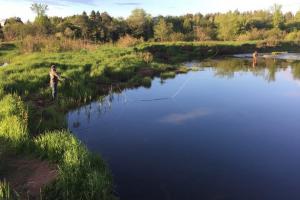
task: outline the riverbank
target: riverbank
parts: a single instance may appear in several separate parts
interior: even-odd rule
[[[255,50],[261,53],[282,52],[299,52],[300,43],[295,41],[251,41],[245,42],[233,41],[229,42],[215,41],[209,41],[205,42],[176,42],[154,43],[145,43],[138,46],[137,49],[148,52],[152,53],[155,61],[160,62],[177,63],[184,62],[188,60],[196,60],[208,58],[225,55],[229,55],[247,53],[253,53]]]
[[[262,45],[258,42],[249,43],[227,42],[212,42],[208,43],[147,43],[131,48],[121,48],[109,45],[104,45],[93,51],[84,50],[69,52],[53,53],[41,52],[29,54],[20,54],[17,47],[13,44],[4,44],[0,49],[1,60],[10,64],[0,69],[0,137],[17,153],[22,152],[50,162],[57,165],[58,176],[56,180],[43,189],[42,196],[46,199],[114,199],[114,193],[111,173],[103,160],[88,151],[86,147],[66,129],[65,113],[72,108],[79,106],[106,95],[109,91],[120,92],[125,88],[140,87],[138,86],[150,87],[153,77],[158,76],[165,78],[173,77],[178,73],[185,73],[191,69],[181,65],[183,61],[237,53],[247,53],[257,49],[261,51],[285,51],[289,44],[293,51],[300,47],[295,43],[280,43],[276,46]],[[51,92],[48,86],[48,76],[49,68],[52,64],[56,65],[62,76],[66,77],[66,81],[59,84],[59,100],[55,102],[50,101]]]

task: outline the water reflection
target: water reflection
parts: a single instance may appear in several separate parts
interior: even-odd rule
[[[288,80],[296,82],[300,85],[300,61],[294,60],[281,60],[270,58],[259,58],[254,68],[252,58],[246,58],[242,59],[240,58],[224,57],[226,58],[210,59],[200,62],[195,62],[185,63],[185,66],[199,68],[199,73],[208,69],[212,70],[214,77],[232,79],[236,76],[239,76],[250,73],[254,76],[263,78],[266,82],[276,82],[276,73],[284,73]],[[137,102],[145,102],[169,100],[173,100],[184,88],[190,78],[187,78],[174,92],[168,96],[164,94],[152,98],[144,98],[141,96],[135,99],[128,97],[125,88],[125,92],[121,90],[118,86],[112,86],[107,96],[100,96],[95,103],[84,106],[76,110],[77,116],[85,116],[86,123],[90,122],[92,113],[97,112],[97,118],[111,111],[113,102],[125,105],[125,104]],[[209,110],[197,109],[189,112],[173,113],[168,115],[159,120],[161,122],[175,124],[180,124],[189,120],[210,114]],[[283,95],[290,97],[299,97],[299,91],[289,91]],[[81,125],[80,121],[75,120],[72,124],[73,129],[79,129]],[[168,80],[159,79],[160,86],[166,84]]]
[[[161,118],[159,121],[163,123],[178,124],[182,124],[187,121],[192,120],[198,119],[200,118],[208,115],[212,113],[209,110],[205,109],[198,109],[184,113],[173,113]]]
[[[69,129],[87,145],[89,149],[102,155],[109,165],[114,177],[117,192],[122,200],[162,200],[167,199],[178,200],[187,199],[191,200],[208,199],[234,200],[247,199],[281,200],[285,199],[296,200],[300,199],[300,193],[298,187],[300,183],[300,108],[299,104],[300,92],[300,62],[294,61],[267,59],[258,59],[258,65],[253,69],[251,59],[224,58],[195,63],[188,63],[190,67],[196,67],[202,70],[178,76],[174,79],[164,80],[163,85],[159,78],[155,78],[150,89],[144,87],[121,91],[117,88],[112,88],[109,94],[90,104],[77,109],[68,114]]]
[[[117,103],[118,102],[124,104],[128,102],[126,95],[127,94],[122,93],[122,91],[115,92],[114,88],[112,87],[109,91],[108,95],[104,96],[100,96],[93,104],[85,105],[78,109],[74,112],[74,115],[79,116],[81,118],[77,118],[72,124],[73,129],[81,130],[80,127],[81,125],[80,120],[82,120],[82,116],[84,116],[85,121],[88,125],[89,124],[91,120],[91,116],[96,114],[97,118],[98,118],[105,114],[110,112],[112,108],[113,103]],[[119,89],[119,88],[120,87],[116,88]]]
[[[233,78],[236,74],[241,73],[246,73],[251,72],[255,76],[261,76],[267,81],[271,82],[276,80],[276,73],[278,72],[287,70],[289,67],[292,71],[293,77],[296,79],[300,79],[300,62],[298,61],[278,60],[263,58],[258,59],[257,65],[253,66],[252,59],[225,58],[217,59],[209,60],[199,63],[193,65],[203,67],[208,67],[213,66],[215,71],[215,75],[221,77]]]

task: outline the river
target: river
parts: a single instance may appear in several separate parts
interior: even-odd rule
[[[187,65],[196,67],[199,71],[192,71],[187,74],[177,75],[174,79],[162,80],[158,78],[153,79],[151,88],[128,89],[120,93],[114,93],[68,113],[67,117],[69,129],[88,146],[90,150],[99,154],[107,161],[114,177],[117,193],[122,200],[201,200],[239,200],[243,199],[269,200],[281,199],[300,200],[300,62],[293,60],[260,59],[258,65],[254,67],[249,59],[227,57],[218,59],[187,63]]]

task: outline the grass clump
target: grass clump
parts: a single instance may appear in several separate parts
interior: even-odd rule
[[[147,76],[145,77],[143,77],[139,75],[135,76],[128,81],[128,87],[135,87],[144,86],[142,87],[150,88],[152,84],[152,78]]]
[[[142,39],[138,39],[127,34],[126,35],[120,38],[117,43],[117,46],[122,47],[133,47],[137,45],[137,44],[141,44],[144,40],[141,38]]]
[[[36,138],[34,141],[38,155],[45,159],[58,163],[59,169],[59,175],[58,180],[45,190],[45,197],[53,199],[87,199],[91,200],[106,199],[113,199],[112,180],[110,173],[105,164],[100,158],[90,153],[84,145],[70,133],[67,131],[56,131],[54,132],[49,132]]]
[[[150,88],[152,84],[152,78],[150,77],[144,77],[142,80],[142,85],[147,88]]]
[[[190,70],[196,72],[201,70],[201,68],[199,67],[194,66],[190,68]]]
[[[280,52],[276,51],[271,53],[273,54],[271,55],[278,55],[287,53],[289,52]]]
[[[21,147],[27,142],[28,138],[28,113],[25,105],[20,98],[16,95],[9,94],[5,96],[4,96],[0,102],[0,137],[9,142],[12,146],[20,148]]]
[[[171,71],[169,72],[164,72],[160,74],[161,79],[164,79],[175,78],[176,74],[175,72]]]
[[[13,200],[17,199],[16,196],[17,196],[12,190],[9,184],[4,180],[2,181],[0,181],[0,200]]]
[[[8,200],[12,199],[11,194],[10,188],[9,184],[5,181],[0,181],[0,199],[3,200]]]
[[[176,71],[176,73],[181,74],[185,74],[189,72],[190,70],[190,68],[185,66],[183,66],[179,67]]]

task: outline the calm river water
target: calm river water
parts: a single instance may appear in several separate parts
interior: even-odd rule
[[[179,75],[175,78],[162,81],[158,78],[154,79],[151,88],[128,89],[119,94],[115,93],[71,112],[67,116],[68,124],[73,133],[85,143],[91,151],[98,153],[106,160],[113,174],[117,192],[122,200],[249,200],[272,200],[279,199],[300,200],[300,62],[296,61],[265,59],[261,59],[258,66],[253,68],[250,60],[234,58],[223,58],[199,63],[188,63],[189,66],[199,67],[200,71]]]

